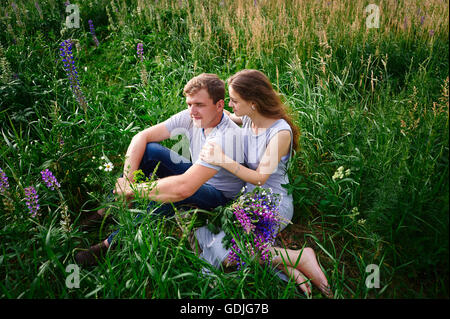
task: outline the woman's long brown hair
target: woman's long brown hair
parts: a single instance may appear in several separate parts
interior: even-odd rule
[[[262,115],[274,119],[283,119],[288,123],[291,128],[293,136],[293,149],[298,151],[298,142],[300,134],[300,130],[294,123],[292,115],[290,115],[287,106],[283,104],[279,95],[273,88],[268,77],[258,70],[245,69],[238,72],[232,76],[227,80],[228,85],[232,87],[234,91],[236,91],[242,99],[255,103],[256,110]]]

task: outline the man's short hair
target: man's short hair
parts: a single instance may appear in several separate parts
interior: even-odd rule
[[[225,96],[225,82],[220,79],[216,74],[203,73],[188,81],[184,88],[183,92],[185,96],[197,93],[200,89],[206,89],[208,93],[214,104],[220,100],[224,100]]]

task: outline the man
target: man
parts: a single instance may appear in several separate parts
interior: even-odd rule
[[[238,193],[245,183],[224,169],[207,163],[199,159],[199,154],[206,141],[213,141],[223,146],[226,152],[231,148],[232,152],[228,151],[227,155],[239,162],[243,162],[242,154],[233,150],[239,149],[239,143],[228,139],[236,137],[233,133],[238,127],[224,112],[225,83],[215,75],[204,73],[190,80],[183,89],[188,109],[177,113],[164,122],[143,130],[134,136],[128,148],[124,165],[123,177],[118,179],[114,193],[124,195],[129,202],[136,191],[149,198],[150,202],[148,211],[158,215],[173,215],[172,203],[177,207],[188,205],[207,210],[211,210],[218,206],[227,204]],[[105,253],[117,232],[116,231],[103,242],[77,254],[75,258],[77,263],[85,265],[94,265],[99,257]],[[179,134],[185,134],[189,140],[189,149],[192,162],[157,143]],[[135,184],[133,172],[141,168],[147,177],[152,173],[159,162],[156,174],[159,178],[150,188],[148,184]],[[98,211],[97,217],[102,215],[102,211]],[[158,208],[158,202],[164,203]]]

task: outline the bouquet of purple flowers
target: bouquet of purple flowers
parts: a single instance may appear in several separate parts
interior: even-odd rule
[[[241,257],[244,252],[254,256],[258,254],[263,261],[270,263],[269,253],[269,249],[274,243],[275,237],[282,222],[279,212],[280,195],[273,193],[271,189],[267,189],[260,187],[256,187],[253,191],[243,194],[229,206],[219,208],[220,212],[220,226],[209,223],[208,226],[211,231],[217,233],[220,227],[227,234],[224,238],[224,243],[226,248],[231,248],[229,259],[237,263],[238,268],[245,264]]]

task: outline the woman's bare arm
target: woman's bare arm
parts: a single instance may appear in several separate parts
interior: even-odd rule
[[[200,159],[211,164],[219,166],[225,169],[244,181],[256,185],[263,185],[274,171],[276,170],[282,157],[286,155],[289,151],[291,136],[289,131],[284,130],[279,132],[271,139],[261,160],[257,169],[255,170],[245,167],[224,154],[221,148],[218,144],[211,142],[204,146],[200,154]]]

